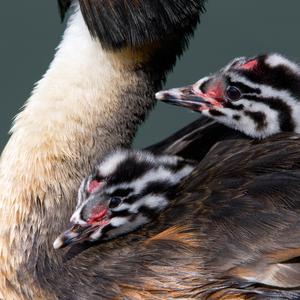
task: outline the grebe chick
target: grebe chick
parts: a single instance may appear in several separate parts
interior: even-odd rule
[[[160,92],[155,95],[157,99],[173,104],[186,107],[200,112],[204,115],[212,118],[232,128],[239,130],[249,136],[260,139],[281,132],[293,132],[300,133],[300,68],[297,64],[278,54],[269,54],[250,58],[243,57],[235,59],[215,74],[204,78],[192,85]]]
[[[53,245],[56,249],[60,248],[83,241],[92,241],[107,240],[132,231],[149,222],[159,214],[162,210],[166,208],[174,193],[174,187],[180,183],[183,178],[191,173],[194,169],[193,162],[185,160],[176,156],[154,156],[150,152],[130,150],[119,150],[107,156],[100,164],[96,166],[94,173],[86,178],[82,183],[79,190],[76,209],[70,220],[72,226],[57,238]]]

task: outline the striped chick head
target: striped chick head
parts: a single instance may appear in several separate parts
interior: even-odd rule
[[[82,182],[78,193],[77,206],[70,220],[71,226],[55,240],[54,245],[56,249],[84,241],[95,241],[111,239],[129,232],[149,222],[159,215],[159,213],[167,207],[174,191],[174,187],[180,183],[182,179],[191,173],[194,168],[193,162],[184,160],[175,156],[156,156],[146,151],[124,150],[119,150],[107,156],[100,164],[96,166],[95,171]]]
[[[162,91],[156,94],[157,99],[176,105],[185,107],[200,112],[204,115],[214,119],[230,127],[238,130],[252,137],[261,139],[280,132],[300,132],[300,69],[297,64],[278,54],[268,54],[250,58],[243,57],[234,59],[226,66],[213,75],[203,78],[194,84],[182,88],[178,88]]]

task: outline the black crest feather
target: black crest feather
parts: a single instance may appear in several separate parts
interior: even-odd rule
[[[94,37],[98,37],[104,47],[114,49],[126,47],[138,47],[150,43],[171,38],[175,36],[181,36],[192,32],[199,20],[199,15],[204,9],[204,0],[110,0],[80,0],[80,7],[88,27],[91,33]],[[62,16],[70,5],[71,0],[59,0]]]
[[[72,0],[58,0],[58,2],[60,14],[62,21],[64,20],[65,15],[71,4]]]

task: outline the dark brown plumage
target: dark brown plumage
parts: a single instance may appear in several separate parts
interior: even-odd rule
[[[139,231],[114,240],[91,247],[87,244],[73,247],[62,254],[64,262],[50,274],[44,274],[39,281],[42,285],[50,290],[55,286],[55,292],[59,299],[244,299],[300,299],[300,269],[299,265],[300,245],[299,231],[300,195],[300,136],[295,134],[281,134],[260,142],[238,138],[232,130],[233,135],[227,140],[219,141],[203,158],[194,173],[188,177],[177,191],[177,195],[168,209],[155,221]],[[224,126],[207,123],[204,131],[211,126],[218,132],[229,133]],[[181,139],[185,145],[189,144],[187,136],[182,134]],[[176,142],[167,146],[174,155]],[[201,130],[199,130],[197,143],[201,142]],[[191,140],[197,141],[195,135]],[[64,278],[59,277],[63,272]],[[177,140],[181,134],[177,134]]]

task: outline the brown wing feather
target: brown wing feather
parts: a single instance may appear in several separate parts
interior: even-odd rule
[[[199,191],[199,180],[205,191],[203,203],[200,209],[199,215],[203,220],[202,232],[208,237],[205,243],[205,264],[208,272],[219,272],[218,277],[228,289],[222,289],[217,293],[224,293],[224,297],[235,294],[245,295],[245,299],[285,299],[298,299],[300,295],[300,200],[300,165],[299,136],[291,136],[289,140],[285,135],[279,135],[268,140],[259,142],[225,141],[215,146],[200,164],[197,171],[198,179],[194,173],[194,182],[190,181],[186,189]]]
[[[298,257],[300,246],[300,149],[300,137],[295,134],[282,134],[263,141],[235,140],[222,141],[213,147],[201,161],[194,173],[183,182],[169,208],[161,214],[158,219],[137,231],[100,245],[88,248],[71,256],[54,271],[51,276],[43,273],[41,285],[48,285],[52,292],[54,286],[58,299],[70,299],[72,295],[77,295],[77,299],[119,299],[124,296],[131,299],[253,299],[257,300],[292,299],[300,299]],[[62,280],[60,275],[67,266],[68,274]],[[47,258],[39,258],[44,265]]]

